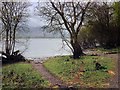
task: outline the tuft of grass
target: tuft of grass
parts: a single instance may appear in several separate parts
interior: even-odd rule
[[[95,87],[99,88],[100,87],[107,87],[108,84],[106,84],[108,79],[109,80],[112,76],[113,75],[111,75],[107,72],[105,71],[110,70],[114,70],[115,66],[115,64],[113,60],[109,58],[98,56],[81,56],[81,58],[79,59],[75,59],[75,60],[71,58],[68,56],[59,56],[57,57],[49,58],[45,63],[44,61],[44,66],[53,74],[60,78],[61,80],[65,81],[68,85],[72,85],[76,87]],[[95,65],[94,61],[96,61],[100,63],[101,65],[106,67],[108,69],[106,70],[95,70]]]
[[[25,63],[15,63],[17,64],[12,64],[4,66],[3,67],[2,74],[3,72],[2,79],[2,87],[5,88],[39,88],[48,87],[49,83],[49,82],[45,80],[41,77],[40,73],[33,68],[31,64]]]

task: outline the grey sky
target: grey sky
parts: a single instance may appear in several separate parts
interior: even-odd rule
[[[42,26],[46,24],[45,19],[40,17],[39,15],[38,17],[37,11],[35,9],[37,5],[37,2],[31,2],[32,5],[28,8],[28,13],[30,14],[28,18],[27,24],[30,32],[26,34],[28,34],[28,36],[35,37],[40,37],[38,36],[43,37],[51,37],[54,35],[52,33],[48,33],[45,31],[42,30],[44,29],[41,29]],[[57,36],[59,36],[58,33]],[[43,6],[43,3],[42,4]]]
[[[28,23],[29,27],[39,27],[44,25],[45,23],[44,19],[39,17],[36,13],[37,13],[35,10],[36,5],[37,7],[37,3],[38,1],[44,3],[42,2],[46,2],[50,0],[26,0],[28,1],[33,5],[29,7],[29,12],[30,16],[27,23]],[[90,0],[93,1],[98,1],[96,2],[100,1],[99,2],[105,1],[109,2],[110,1],[120,1],[118,0]],[[54,1],[72,1],[70,0],[51,0]],[[82,1],[80,0],[76,0],[77,1]],[[87,1],[89,0],[85,0],[83,1]],[[73,1],[75,1],[73,0],[71,0]],[[25,0],[23,0],[23,1],[24,1]]]
[[[37,15],[37,11],[36,13],[35,9],[37,5],[37,2],[30,2],[33,4],[29,7],[29,11],[28,11],[30,15],[28,18],[28,22],[26,23],[30,26],[28,27],[34,27],[34,28],[43,26],[45,22],[44,23],[44,19]]]

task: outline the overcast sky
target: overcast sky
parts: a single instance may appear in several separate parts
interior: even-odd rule
[[[37,15],[37,11],[36,13],[35,9],[37,5],[37,2],[31,2],[32,4],[29,8],[28,13],[29,11],[30,17],[29,15],[27,23],[29,27],[37,28],[43,26],[45,22],[44,23],[44,19]]]
[[[40,18],[40,16],[36,15],[37,12],[35,11],[35,8],[37,6],[37,2],[39,1],[39,2],[42,2],[43,5],[43,2],[45,2],[50,0],[28,0],[32,5],[29,7],[29,14],[30,14],[30,16],[29,19],[27,23],[28,23],[29,27],[34,27],[35,29],[37,27],[43,26],[45,22],[44,22],[44,19],[43,18]],[[109,2],[109,1],[117,1],[117,0],[91,0],[91,1],[99,1],[99,2],[106,1]],[[60,0],[60,1],[71,1],[71,0]],[[76,1],[81,1],[81,0],[76,0]],[[57,1],[57,0],[53,0],[53,1]],[[88,1],[88,0],[84,0],[84,1]],[[59,1],[59,0],[58,0]],[[74,0],[73,0],[74,1]]]

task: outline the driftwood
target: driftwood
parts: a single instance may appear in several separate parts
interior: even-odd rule
[[[2,53],[2,64],[12,63],[21,61],[25,61],[25,57],[20,54],[19,50],[15,51],[12,55],[7,54],[3,52]]]

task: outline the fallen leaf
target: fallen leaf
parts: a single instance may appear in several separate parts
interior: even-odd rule
[[[56,85],[51,88],[58,88],[60,87]]]
[[[108,86],[111,84],[107,83],[106,83],[101,85]]]
[[[79,72],[80,75],[83,75],[83,72]]]
[[[113,71],[109,70],[108,69],[108,73],[112,75],[116,75],[115,74]]]

